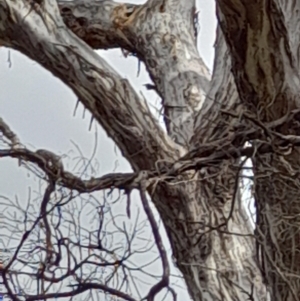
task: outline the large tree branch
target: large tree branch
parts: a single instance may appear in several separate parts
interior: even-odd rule
[[[89,2],[80,0],[69,1],[63,0],[59,0],[58,2],[61,15],[66,25],[79,37],[94,49],[123,48],[135,54],[135,46],[130,42],[131,38],[126,36],[121,29],[117,25],[118,19],[123,18],[127,15],[128,16],[136,9],[141,6],[140,5],[117,3],[110,0],[98,1],[93,1]]]
[[[251,158],[255,153],[264,154],[275,152],[286,152],[291,148],[295,146],[300,146],[300,136],[284,136],[272,130],[287,121],[299,115],[299,110],[279,121],[263,127],[254,128],[249,131],[243,131],[235,133],[231,140],[221,139],[216,143],[214,141],[204,144],[196,151],[191,151],[183,157],[176,161],[168,163],[168,169],[164,166],[161,168],[145,171],[145,178],[153,183],[173,181],[175,177],[181,175],[186,171],[197,170],[202,170],[211,166],[220,164],[223,161],[244,157]],[[0,157],[9,157],[16,158],[20,161],[30,162],[37,165],[42,171],[59,184],[69,189],[74,189],[81,193],[89,193],[95,191],[112,188],[116,188],[127,191],[138,188],[141,180],[138,172],[132,173],[114,173],[95,178],[88,180],[83,180],[69,172],[65,171],[60,157],[53,153],[46,150],[38,150],[34,152],[24,148],[18,148],[13,145],[11,149],[0,149]],[[251,146],[247,147],[235,147],[237,141],[245,141],[262,138],[262,130],[267,131],[270,137],[282,139],[277,145],[267,142],[262,141],[261,145],[255,147]],[[0,121],[0,133],[2,124],[6,125],[7,129],[12,133],[8,126]],[[16,135],[12,141],[17,138]]]
[[[278,112],[283,115],[290,109],[296,108],[293,104],[293,99],[286,100],[284,93],[299,94],[300,90],[299,83],[299,77],[297,68],[298,60],[293,54],[290,46],[289,33],[287,30],[285,18],[278,1],[264,1],[253,3],[248,1],[224,0],[219,0],[218,3],[217,15],[228,46],[231,52],[233,72],[240,96],[247,106],[251,107],[252,111],[258,112],[259,118],[268,120],[272,120],[279,117]],[[294,8],[290,7],[288,9],[292,10]]]
[[[296,33],[299,27],[299,1],[265,1],[219,0],[217,13],[232,59],[232,70],[239,93],[240,98],[249,111],[262,124],[280,119],[294,109],[299,108],[300,79],[299,74],[299,37]],[[259,246],[260,261],[266,282],[270,288],[272,300],[299,300],[300,292],[300,280],[294,275],[299,275],[300,248],[298,227],[300,210],[299,179],[296,172],[300,169],[299,158],[299,147],[283,153],[274,153],[263,155],[258,153],[253,157],[254,169],[255,196],[257,211],[257,230]],[[295,118],[277,128],[277,138],[273,140],[271,144],[276,144],[282,135],[290,136],[299,135],[299,123]],[[269,138],[266,133],[262,139],[266,141]]]
[[[232,116],[222,114],[221,111],[235,112],[240,115],[243,111],[231,71],[231,58],[223,35],[219,26],[218,26],[217,31],[215,56],[213,74],[210,87],[204,103],[195,120],[195,125],[194,134],[192,138],[192,149],[195,150],[201,151],[201,144],[216,141],[223,139],[234,132],[234,128],[236,125],[236,118],[232,118]],[[223,115],[221,119],[221,114]]]
[[[154,119],[144,101],[134,90],[127,80],[122,79],[114,70],[89,47],[74,35],[66,28],[59,15],[55,14],[56,1],[46,1],[45,9],[39,6],[35,10],[25,1],[8,1],[0,0],[0,41],[4,45],[18,50],[38,62],[53,74],[59,78],[73,90],[83,104],[92,114],[95,119],[101,124],[108,134],[116,143],[135,170],[144,169],[153,169],[156,161],[178,156],[176,148]]]
[[[182,145],[188,146],[193,129],[195,113],[202,107],[205,95],[208,90],[210,76],[207,68],[200,57],[197,50],[195,25],[196,15],[194,0],[184,1],[174,1],[156,0],[147,2],[143,5],[137,6],[125,4],[118,4],[108,1],[95,2],[87,5],[84,1],[58,1],[63,18],[67,25],[80,37],[93,48],[115,47],[116,43],[120,42],[119,46],[124,48],[137,55],[140,60],[144,62],[151,78],[155,84],[155,89],[162,99],[166,126],[171,138]],[[112,29],[116,31],[111,34]]]
[[[266,300],[266,289],[262,282],[262,276],[255,258],[254,239],[248,235],[253,231],[239,192],[240,162],[241,156],[245,155],[244,151],[249,152],[250,148],[243,148],[243,144],[237,142],[246,140],[247,136],[255,129],[247,128],[239,134],[240,127],[236,127],[243,111],[243,107],[239,99],[231,72],[231,60],[222,32],[218,26],[215,58],[213,75],[209,92],[195,122],[195,131],[192,140],[192,150],[185,157],[194,157],[194,165],[197,161],[201,164],[201,158],[206,151],[205,145],[214,145],[214,150],[211,158],[221,152],[229,156],[226,161],[222,160],[217,164],[209,164],[200,171],[199,180],[204,181],[198,191],[199,195],[196,209],[200,211],[206,227],[199,239],[209,240],[205,243],[211,247],[210,256],[201,256],[195,260],[203,269],[199,271],[208,284],[218,282],[212,295],[211,289],[203,290],[203,300],[243,300],[248,298],[255,300]],[[254,271],[255,279],[244,273],[248,270]],[[231,282],[230,289],[225,289],[228,285],[227,271],[230,275]],[[216,262],[222,262],[222,268],[213,269]],[[200,281],[201,288],[206,286],[205,281]],[[228,235],[223,236],[223,226]],[[239,155],[234,155],[231,151],[237,151]],[[240,262],[235,259],[243,257]],[[219,245],[223,246],[220,250]],[[251,157],[255,152],[251,153]]]

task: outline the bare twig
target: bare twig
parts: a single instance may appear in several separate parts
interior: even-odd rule
[[[151,209],[148,202],[146,195],[146,183],[144,179],[140,184],[140,194],[143,207],[146,214],[151,227],[155,242],[159,252],[162,263],[163,269],[163,274],[161,280],[155,285],[151,288],[147,296],[145,299],[149,301],[154,301],[155,297],[163,288],[167,288],[169,285],[170,268],[169,265],[167,255],[162,239],[160,235],[159,229]]]

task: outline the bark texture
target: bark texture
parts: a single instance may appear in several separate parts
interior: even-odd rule
[[[294,34],[299,26],[299,17],[296,12],[299,11],[300,2],[272,1],[265,1],[254,3],[246,1],[218,1],[218,17],[232,55],[232,69],[240,96],[243,102],[256,119],[263,123],[274,121],[286,116],[293,110],[299,108],[299,37]],[[300,258],[299,251],[300,245],[298,225],[299,221],[299,179],[296,171],[299,167],[299,150],[286,142],[283,148],[278,146],[278,138],[287,135],[299,135],[299,125],[296,120],[292,120],[277,128],[276,134],[270,136],[274,152],[264,155],[257,154],[253,159],[255,176],[255,198],[259,214],[258,219],[257,233],[259,237],[260,260],[267,284],[270,289],[272,300],[299,300],[300,296],[299,268]],[[235,13],[238,8],[241,14]],[[261,142],[255,142],[258,146]]]
[[[0,0],[0,44],[18,50],[39,63],[69,86],[115,142],[136,172],[144,170],[167,175],[168,179],[149,185],[148,190],[166,228],[176,262],[184,277],[191,297],[194,301],[270,300],[299,300],[300,293],[299,272],[300,265],[298,224],[299,214],[299,182],[295,180],[299,169],[299,151],[292,147],[285,149],[293,140],[298,133],[298,123],[287,116],[299,107],[299,34],[299,3],[295,1],[264,0],[259,2],[236,0],[217,0],[218,27],[214,68],[212,78],[197,51],[195,21],[196,15],[195,2],[191,0],[148,0],[144,5],[122,4],[106,0],[97,2],[75,1],[60,1],[44,0],[39,4],[24,0]],[[120,47],[144,62],[157,92],[161,96],[167,133],[162,130],[151,114],[145,101],[138,95],[127,81],[123,79],[101,58],[92,49],[106,49]],[[241,156],[245,143],[251,141],[253,146],[249,151],[254,163],[255,195],[258,211],[258,224],[255,237],[240,195]],[[203,158],[210,159],[210,164],[203,164]]]

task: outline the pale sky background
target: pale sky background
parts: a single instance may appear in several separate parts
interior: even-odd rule
[[[19,53],[2,47],[0,51],[0,115],[18,135],[22,143],[32,150],[41,148],[50,150],[58,154],[68,154],[69,158],[62,160],[70,169],[75,168],[76,160],[70,160],[80,156],[75,144],[79,147],[83,155],[87,158],[95,158],[99,163],[99,168],[96,177],[109,172],[130,172],[130,166],[115,149],[114,143],[96,123],[89,132],[90,114],[86,111],[83,119],[83,108],[81,103],[74,118],[73,114],[76,103],[76,98],[72,91],[50,73],[31,60]],[[14,200],[16,196],[21,204],[25,204],[29,197],[29,187],[38,190],[38,181],[24,168],[19,168],[16,160],[6,158],[0,160],[0,205],[4,197]],[[143,85],[151,82],[142,64],[140,76],[137,77],[138,61],[133,57],[124,58],[120,50],[111,50],[109,51],[98,51],[99,55],[106,59],[123,77],[128,79],[137,91],[141,91],[151,103],[159,105],[160,101],[156,94],[145,89]],[[200,27],[200,33],[198,39],[200,54],[211,71],[213,65],[215,32],[216,27],[215,4],[213,0],[198,0]],[[178,300],[189,300],[186,291],[175,288],[179,293]],[[160,262],[153,269],[160,269]],[[125,208],[121,205],[117,208],[121,211]],[[141,3],[145,1],[130,1],[134,3]],[[11,61],[11,68],[8,61],[9,56]],[[2,220],[7,217],[0,215]],[[96,143],[96,153],[93,154]],[[0,239],[0,248],[3,247]],[[0,220],[0,225],[5,221]]]

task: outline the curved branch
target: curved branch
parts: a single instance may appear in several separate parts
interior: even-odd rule
[[[69,31],[65,26],[61,18],[56,12],[56,1],[52,0],[44,1],[47,5],[33,9],[25,0],[15,1],[0,1],[0,42],[19,51],[38,62],[53,74],[59,78],[75,92],[81,102],[91,113],[93,117],[101,124],[108,134],[116,143],[135,170],[154,168],[156,160],[178,157],[178,149],[159,126],[151,114],[144,100],[137,94],[128,81],[124,79],[89,47]]]
[[[110,294],[114,296],[116,296],[124,300],[131,301],[138,301],[134,298],[133,298],[127,294],[103,284],[95,283],[85,283],[78,285],[73,285],[77,287],[71,291],[67,292],[57,293],[49,293],[41,295],[27,295],[26,298],[27,301],[34,301],[42,299],[48,300],[48,299],[72,297],[82,293],[88,290],[94,289],[97,290],[101,290]]]
[[[266,154],[274,152],[283,153],[296,146],[300,146],[300,136],[292,135],[283,135],[276,132],[276,128],[280,127],[283,123],[294,119],[298,119],[300,110],[295,110],[290,114],[279,120],[265,125],[254,121],[255,127],[254,126],[249,130],[237,130],[232,136],[225,136],[218,140],[204,143],[199,147],[192,150],[177,160],[169,161],[166,165],[158,166],[154,169],[145,170],[146,178],[152,181],[172,181],[177,176],[186,171],[195,170],[199,170],[213,165],[217,165],[226,160],[239,159],[244,156],[250,159],[255,153]],[[46,150],[37,150],[35,153],[27,149],[16,148],[0,150],[0,157],[11,157],[30,162],[35,164],[53,180],[58,184],[70,189],[74,189],[81,193],[88,193],[105,189],[117,188],[122,190],[129,191],[133,189],[139,189],[141,179],[138,172],[130,173],[113,173],[88,180],[84,180],[64,170],[60,157]],[[262,131],[271,138],[280,140],[276,143],[261,140],[260,145],[244,147],[245,142],[251,140],[262,139],[263,136]],[[224,112],[223,115],[229,115],[233,119],[242,118],[243,114],[236,116],[230,113]],[[6,124],[7,130],[11,131],[9,127]]]
[[[67,3],[60,0],[59,3],[62,15],[69,28],[93,48],[114,47],[118,41],[120,46],[135,54],[140,60],[144,62],[148,72],[155,85],[154,88],[162,99],[166,127],[172,139],[184,146],[188,147],[193,130],[195,112],[200,110],[203,104],[205,96],[208,91],[210,76],[208,69],[199,55],[196,44],[197,34],[195,26],[197,16],[194,0],[184,1],[169,1],[163,0],[148,1],[143,5],[116,4],[110,1],[103,1],[87,4],[82,1],[71,1]],[[113,40],[107,43],[107,39]],[[105,7],[107,12],[103,13]],[[112,29],[116,32],[111,33]]]
[[[93,48],[98,49],[123,48],[135,54],[135,46],[130,41],[130,37],[126,37],[122,30],[116,25],[117,20],[125,14],[129,14],[135,10],[140,5],[117,3],[111,0],[97,1],[90,1],[92,2],[74,0],[74,1],[59,0],[58,3],[61,15],[66,25],[80,38]]]
[[[42,170],[46,173],[49,178],[57,182],[58,184],[70,189],[74,189],[81,193],[91,193],[91,192],[105,189],[116,188],[126,190],[131,190],[139,187],[139,182],[135,180],[138,178],[138,173],[117,173],[107,174],[101,177],[97,178],[93,178],[89,180],[83,180],[69,172],[63,170],[63,166],[61,163],[60,168],[54,165],[50,166],[47,157],[41,156],[39,153],[40,151],[33,152],[27,149],[11,149],[9,150],[0,150],[0,157],[11,157],[26,161],[35,164]]]

